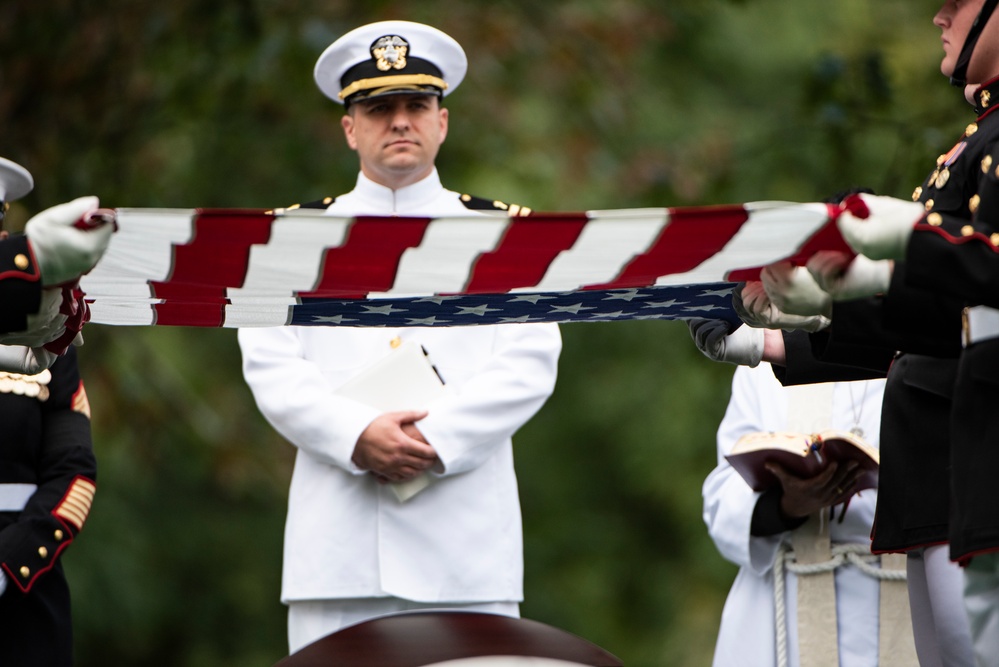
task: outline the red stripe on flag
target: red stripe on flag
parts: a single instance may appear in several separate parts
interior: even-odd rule
[[[649,286],[654,284],[659,277],[690,271],[709,259],[721,250],[748,219],[749,215],[743,206],[729,206],[670,209],[670,220],[648,251],[637,256],[626,265],[617,278],[607,284],[589,285],[583,289],[617,289]]]
[[[418,218],[357,217],[350,225],[343,245],[326,251],[323,262],[322,275],[314,291],[299,293],[300,298],[363,298],[369,293],[389,290],[394,283],[402,253],[408,248],[418,246],[422,240],[431,219]]]
[[[837,205],[827,205],[829,220],[791,254],[787,256],[786,260],[797,266],[803,266],[812,255],[821,250],[829,250],[842,252],[852,256],[856,255],[845,241],[838,229],[836,221],[841,210]],[[726,279],[733,282],[757,281],[763,266],[734,270],[728,273]]]
[[[249,211],[220,209],[198,212],[193,221],[194,234],[190,243],[173,248],[173,266],[168,280],[163,282],[151,281],[150,286],[154,297],[166,299],[165,303],[154,305],[156,323],[163,325],[192,326],[222,326],[224,317],[225,291],[227,287],[240,287],[245,280],[251,245],[267,243],[274,215]]]
[[[587,223],[587,217],[582,212],[556,215],[549,214],[535,215],[512,221],[508,226],[495,250],[480,255],[474,263],[470,279],[464,291],[469,294],[490,293],[504,293],[514,289],[536,285],[542,280],[551,263],[559,253],[572,247]]]
[[[165,326],[185,326],[209,328],[219,328],[223,326],[224,320],[224,305],[177,303],[166,302],[152,306],[155,312],[154,324]]]

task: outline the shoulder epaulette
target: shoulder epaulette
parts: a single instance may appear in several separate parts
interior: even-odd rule
[[[467,208],[473,210],[500,211],[506,212],[508,216],[512,217],[527,216],[533,212],[530,208],[514,204],[507,204],[503,202],[481,198],[466,194],[461,194],[460,199]]]
[[[271,210],[266,212],[272,214],[280,214],[284,212],[299,209],[313,209],[324,210],[330,206],[335,201],[336,197],[326,197],[322,199],[300,204],[294,204],[290,206]]]

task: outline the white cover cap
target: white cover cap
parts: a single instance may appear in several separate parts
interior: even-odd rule
[[[0,201],[14,201],[28,194],[33,188],[33,179],[30,173],[24,167],[10,160],[0,157]]]
[[[365,25],[350,31],[333,42],[320,56],[315,66],[314,75],[317,84],[324,95],[341,104],[383,95],[408,93],[423,94],[431,93],[445,96],[457,88],[467,72],[467,59],[461,46],[452,38],[440,30],[427,25],[406,21],[384,21]]]

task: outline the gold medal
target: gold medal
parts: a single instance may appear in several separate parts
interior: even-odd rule
[[[941,189],[948,183],[950,176],[949,169],[945,168],[940,171],[940,172],[936,178],[936,188]]]

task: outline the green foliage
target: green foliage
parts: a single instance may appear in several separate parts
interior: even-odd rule
[[[5,0],[0,6],[0,154],[24,164],[36,175],[36,190],[10,213],[14,219],[79,195],[97,193],[108,206],[273,207],[345,192],[355,179],[356,158],[341,142],[337,108],[318,93],[311,80],[314,59],[334,37],[366,21],[397,17],[433,23],[457,37],[469,54],[470,76],[451,98],[451,131],[438,166],[450,188],[548,210],[716,204],[771,199],[815,201],[856,185],[905,198],[963,129],[971,113],[938,72],[940,52],[931,0],[707,0],[426,1],[266,0],[140,2],[136,0]],[[284,611],[278,601],[283,516],[293,450],[261,419],[241,378],[235,338],[230,331],[89,327],[81,357],[92,405],[101,484],[87,529],[65,558],[74,594],[79,665],[271,665],[286,652]],[[700,358],[681,323],[632,322],[565,326],[560,381],[553,399],[515,439],[526,534],[526,615],[582,635],[620,656],[628,666],[709,665],[720,609],[735,569],[717,554],[700,520],[700,483],[714,465],[714,430],[724,410],[732,368]]]

